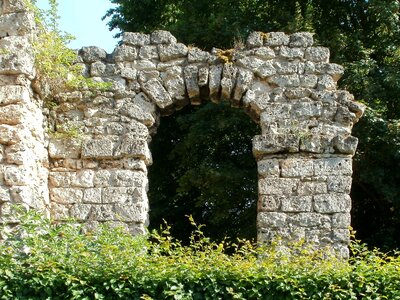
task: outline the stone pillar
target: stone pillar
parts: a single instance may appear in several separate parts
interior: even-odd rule
[[[351,157],[337,155],[328,157],[319,156],[311,157],[304,157],[296,155],[281,156],[263,157],[258,163],[259,177],[258,229],[258,240],[262,242],[277,237],[292,241],[302,240],[313,243],[318,249],[327,246],[332,247],[343,256],[348,256],[347,247],[349,240],[349,235],[351,200],[349,195],[351,184],[352,165]]]
[[[279,237],[284,241],[303,241],[320,249],[325,247],[333,249],[335,253],[343,257],[348,257],[348,253],[351,201],[349,194],[352,180],[352,160],[357,144],[357,139],[351,136],[351,128],[361,115],[363,110],[362,105],[356,103],[347,91],[307,91],[309,98],[292,97],[278,100],[277,108],[273,106],[261,114],[262,135],[256,136],[253,141],[253,151],[258,163],[259,187],[258,218],[258,241],[263,242]]]
[[[125,79],[121,78],[114,62],[109,62],[107,53],[102,49],[95,47],[85,47],[80,52],[79,60],[87,74],[95,81],[109,81],[111,85],[107,92],[91,91],[64,93],[56,96],[58,104],[53,110],[50,125],[50,141],[49,146],[50,168],[49,184],[52,209],[52,215],[57,221],[72,217],[89,229],[93,229],[105,222],[126,227],[133,234],[143,234],[148,223],[148,205],[147,192],[148,186],[147,165],[151,163],[151,155],[148,147],[149,131],[145,124],[152,125],[155,121],[153,115],[155,109],[144,94],[125,90]],[[136,119],[141,118],[142,123]]]
[[[2,220],[6,222],[16,221],[7,219],[3,216],[11,212],[9,207],[13,204],[21,204],[27,208],[32,208],[46,212],[49,204],[47,185],[47,152],[45,148],[44,129],[44,118],[42,112],[42,101],[36,98],[31,88],[31,81],[35,76],[33,51],[31,47],[32,33],[35,27],[33,15],[25,9],[23,0],[2,0],[0,8],[0,201]]]

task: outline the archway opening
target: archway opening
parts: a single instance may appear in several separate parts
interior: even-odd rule
[[[252,153],[252,137],[259,133],[258,125],[247,116],[243,110],[230,107],[229,103],[223,102],[216,104],[209,102],[200,106],[188,106],[168,117],[162,117],[157,133],[154,137],[150,146],[153,158],[153,164],[149,170],[150,229],[157,228],[166,221],[171,227],[171,235],[186,243],[194,227],[190,226],[187,216],[192,215],[196,223],[207,225],[202,229],[206,235],[217,242],[225,238],[238,238],[255,239],[256,235],[257,195],[257,165]]]

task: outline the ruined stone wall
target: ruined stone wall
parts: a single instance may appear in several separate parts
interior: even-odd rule
[[[34,23],[33,15],[27,12],[22,1],[1,0],[0,5],[0,205],[1,209],[0,216],[0,221],[14,222],[10,206],[17,203],[29,208],[39,209],[47,213],[49,206],[49,195],[47,186],[48,176],[48,157],[44,139],[45,127],[45,120],[42,113],[42,102],[35,98],[30,82],[35,78],[34,59],[31,47],[31,42],[33,37]],[[5,217],[11,213],[11,217]]]
[[[110,55],[98,47],[85,47],[79,51],[79,63],[83,66],[85,75],[99,82],[109,82],[113,85],[106,92],[77,91],[56,95],[57,104],[48,115],[49,145],[43,141],[43,128],[37,128],[39,133],[33,132],[32,125],[21,120],[29,128],[31,136],[22,142],[37,141],[39,150],[31,155],[36,164],[46,161],[42,154],[49,157],[48,182],[40,181],[40,190],[49,190],[52,217],[58,220],[71,216],[91,228],[104,221],[124,225],[134,234],[143,233],[148,222],[147,167],[152,163],[148,145],[158,126],[160,115],[168,115],[188,104],[197,105],[205,101],[229,101],[232,106],[244,109],[255,122],[259,123],[261,134],[253,138],[253,154],[258,163],[259,184],[259,198],[257,223],[259,241],[269,240],[277,235],[289,240],[305,239],[320,246],[330,246],[346,257],[349,233],[351,201],[349,196],[352,171],[352,160],[358,140],[351,136],[352,125],[362,116],[363,108],[348,92],[336,90],[336,83],[344,71],[341,66],[329,62],[329,49],[313,45],[312,33],[287,34],[279,32],[265,33],[255,32],[250,35],[244,49],[222,50],[215,49],[210,53],[180,43],[168,32],[156,31],[151,34],[125,33],[119,46]],[[35,115],[40,107],[35,110],[29,108],[35,103],[27,80],[25,86],[26,99],[20,105]],[[16,164],[6,156],[1,167],[8,169],[8,164]],[[8,180],[4,189],[8,192],[15,183]],[[7,145],[16,141],[13,137],[4,142],[2,137],[1,142]],[[19,51],[20,55],[29,56],[29,51]],[[23,78],[32,79],[34,74],[29,73]],[[5,89],[13,89],[8,80]],[[36,115],[35,124],[43,119]],[[7,72],[7,80],[13,77]],[[44,153],[43,144],[48,148]]]

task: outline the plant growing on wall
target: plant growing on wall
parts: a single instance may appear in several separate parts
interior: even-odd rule
[[[71,34],[64,32],[59,29],[58,0],[48,0],[49,4],[49,9],[40,9],[36,4],[36,0],[26,0],[26,5],[34,14],[37,31],[37,35],[33,42],[33,49],[35,57],[35,63],[37,74],[37,81],[40,86],[40,92],[44,98],[52,97],[61,92],[78,89],[81,90],[105,90],[111,85],[108,83],[100,83],[84,77],[82,74],[82,67],[77,62],[77,52],[67,47],[67,44],[75,38]]]

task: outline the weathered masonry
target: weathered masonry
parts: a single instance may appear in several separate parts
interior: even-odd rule
[[[336,90],[336,83],[343,73],[343,67],[329,62],[329,49],[313,45],[313,38],[311,33],[297,33],[289,35],[279,32],[266,33],[254,32],[248,38],[246,48],[226,51],[216,50],[211,53],[179,43],[169,32],[157,31],[151,34],[125,33],[120,44],[111,55],[96,47],[85,47],[79,51],[79,63],[84,67],[85,75],[98,82],[107,81],[113,84],[107,92],[76,91],[55,95],[60,105],[50,110],[45,107],[35,88],[35,71],[31,45],[35,26],[32,15],[26,11],[22,0],[0,0],[0,204],[3,223],[15,221],[6,216],[12,203],[21,203],[33,209],[41,210],[56,220],[72,217],[92,228],[101,222],[113,222],[124,225],[134,234],[143,233],[148,222],[147,167],[152,163],[148,145],[162,115],[170,114],[188,104],[197,105],[204,101],[229,101],[234,106],[245,110],[253,120],[259,124],[261,133],[253,138],[253,154],[258,163],[258,188],[259,198],[257,223],[259,241],[268,240],[277,235],[290,240],[304,239],[320,246],[329,245],[346,257],[350,226],[352,160],[358,140],[351,136],[352,125],[362,116],[363,108],[347,91]],[[70,130],[80,132],[78,139],[69,137]]]

